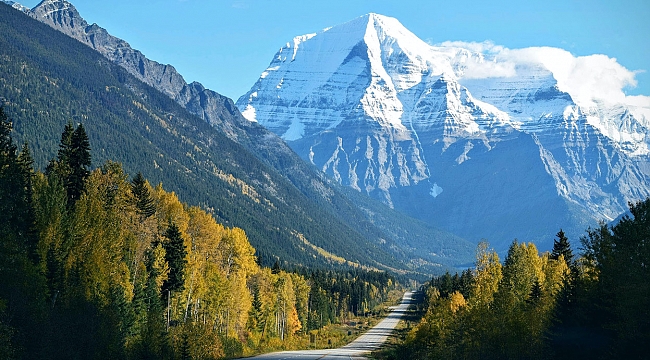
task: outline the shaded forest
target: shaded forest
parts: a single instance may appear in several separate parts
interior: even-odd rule
[[[11,123],[0,107],[0,265],[0,353],[4,359],[210,359],[239,356],[274,348],[291,348],[293,339],[357,313],[363,313],[384,300],[397,285],[394,278],[386,274],[359,270],[286,272],[279,267],[269,268],[261,267],[244,230],[222,226],[204,209],[181,202],[175,193],[164,190],[161,184],[153,187],[140,173],[130,178],[118,163],[107,161],[99,169],[91,169],[90,143],[83,125],[67,124],[62,133],[58,151],[44,172],[34,171],[32,156],[27,144],[18,150],[11,137]]]

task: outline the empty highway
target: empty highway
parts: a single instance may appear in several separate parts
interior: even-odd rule
[[[378,348],[385,342],[400,320],[405,314],[408,307],[412,301],[413,292],[407,292],[403,297],[401,304],[393,308],[390,314],[377,325],[346,346],[334,349],[287,351],[265,354],[253,357],[248,359],[261,360],[308,360],[317,359],[321,360],[364,359],[366,354]]]

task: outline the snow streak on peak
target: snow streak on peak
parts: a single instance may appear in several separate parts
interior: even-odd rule
[[[15,9],[20,11],[25,12],[29,11],[29,8],[17,2],[9,0],[3,0],[3,2],[10,6],[11,6]]]

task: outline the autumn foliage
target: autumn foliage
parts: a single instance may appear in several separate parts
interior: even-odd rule
[[[597,228],[587,230],[587,234],[581,239],[582,254],[575,258],[563,230],[557,233],[553,251],[540,254],[534,244],[515,241],[511,244],[504,262],[484,243],[479,244],[474,268],[463,272],[461,276],[447,274],[435,278],[425,287],[427,311],[419,325],[411,331],[398,352],[404,358],[431,359],[601,359],[621,358],[632,359],[647,359],[650,340],[650,300],[649,244],[650,238],[650,199],[630,205],[630,214],[625,216],[614,226],[602,224]]]
[[[161,184],[152,187],[140,173],[130,179],[119,163],[107,162],[100,168],[90,170],[89,143],[82,126],[67,125],[61,140],[61,150],[44,173],[33,170],[28,147],[18,152],[10,136],[11,125],[0,107],[0,334],[0,357],[10,359],[216,359],[264,350],[269,343],[289,344],[297,333],[329,323],[308,324],[312,288],[320,289],[307,275],[259,267],[254,251],[243,229],[224,227],[202,208],[182,203],[174,192],[166,191]]]

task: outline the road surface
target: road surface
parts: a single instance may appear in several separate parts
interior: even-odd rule
[[[296,360],[321,360],[365,359],[364,355],[378,348],[383,344],[394,329],[412,301],[413,292],[406,292],[400,305],[393,307],[393,311],[384,319],[374,327],[349,344],[340,348],[332,349],[287,351],[265,354],[253,357],[248,359],[261,360],[283,360],[287,359]]]

